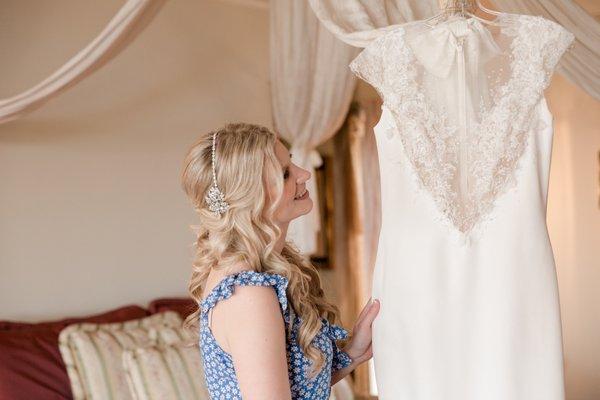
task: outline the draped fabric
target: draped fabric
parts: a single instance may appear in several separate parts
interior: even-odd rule
[[[439,12],[438,0],[309,0],[314,12],[324,25],[341,40],[353,46],[365,47],[373,40],[399,24],[428,17]],[[540,15],[559,23],[576,36],[576,42],[572,49],[564,56],[559,67],[559,72],[594,97],[600,100],[600,23],[572,0],[495,0],[498,9],[505,12]]]
[[[93,73],[114,58],[132,42],[154,18],[167,0],[128,0],[98,36],[92,42],[46,79],[29,89],[12,97],[0,100],[0,124],[18,118],[42,105],[47,101],[73,86]]]
[[[270,6],[271,30],[270,28],[271,89],[273,122],[276,132],[291,144],[292,161],[301,167],[310,171],[313,177],[306,183],[314,203],[313,209],[308,215],[292,221],[287,235],[305,254],[312,254],[316,249],[316,235],[320,228],[318,197],[316,190],[315,168],[321,164],[321,159],[315,148],[335,134],[343,122],[351,100],[356,80],[347,67],[358,51],[339,41],[321,25],[305,1],[287,0],[272,0]]]
[[[360,47],[365,47],[373,40],[393,28],[394,25],[425,18],[439,12],[438,0],[308,0],[315,13],[323,25],[343,41],[353,46]]]

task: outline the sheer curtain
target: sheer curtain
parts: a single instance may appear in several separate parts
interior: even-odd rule
[[[270,7],[271,27],[270,31],[271,89],[273,122],[275,130],[292,145],[293,162],[310,171],[313,176],[306,184],[315,205],[310,214],[291,223],[288,235],[305,254],[312,254],[316,249],[316,235],[320,228],[318,197],[316,190],[315,168],[322,163],[316,147],[331,137],[342,124],[350,104],[356,81],[355,77],[349,72],[348,63],[357,55],[357,50],[339,41],[321,25],[305,1],[289,0],[271,0]]]
[[[324,25],[341,40],[353,46],[364,47],[373,40],[398,24],[427,17],[439,11],[438,0],[308,0],[315,13]],[[559,70],[564,76],[600,101],[600,23],[596,20],[572,0],[495,0],[496,9],[507,12],[540,15],[559,23],[576,35],[576,42],[573,48],[563,56]]]
[[[167,0],[128,0],[98,36],[89,44],[65,64],[46,79],[29,89],[12,97],[0,100],[0,124],[18,118],[42,105],[46,102],[87,77],[117,56],[133,41],[154,18]]]

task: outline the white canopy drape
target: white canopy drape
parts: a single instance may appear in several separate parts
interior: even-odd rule
[[[0,124],[14,119],[36,108],[88,76],[120,53],[147,25],[167,1],[167,0],[128,0],[97,38],[48,78],[26,91],[12,97],[0,100]],[[353,46],[364,47],[372,40],[396,24],[427,17],[438,11],[438,0],[308,0],[316,15],[327,28],[342,40]],[[575,47],[562,58],[560,71],[570,80],[585,90],[596,99],[600,99],[600,24],[572,0],[496,0],[497,7],[503,11],[541,15],[556,21],[575,34],[577,39]],[[291,24],[287,30],[284,21],[277,30],[291,36],[299,33],[301,38],[305,31]],[[289,0],[278,2],[271,1],[271,8],[288,5]],[[305,29],[315,31],[313,23]],[[301,10],[304,4],[297,4],[296,9]],[[299,18],[308,18],[304,13]]]
[[[288,235],[305,254],[312,254],[316,249],[316,235],[320,226],[320,219],[316,187],[315,168],[321,164],[321,159],[315,148],[332,136],[339,128],[343,122],[350,104],[356,80],[347,67],[349,62],[356,56],[357,50],[341,42],[323,27],[305,1],[289,0],[271,0],[270,7],[271,27],[270,32],[271,88],[273,121],[275,130],[292,145],[293,162],[312,173],[313,177],[306,184],[315,205],[309,215],[295,220],[290,224]]]
[[[344,42],[357,47],[366,47],[370,42],[398,24],[406,22],[425,18],[439,12],[438,0],[308,0],[315,13],[324,26]]]
[[[400,23],[425,18],[439,12],[438,0],[308,0],[317,16],[325,26],[341,40],[353,46],[364,47],[374,39]],[[573,48],[562,58],[559,70],[566,77],[594,97],[600,100],[600,23],[596,20],[572,0],[495,0],[498,10],[507,12],[540,15],[557,22],[575,34],[576,42]]]
[[[89,44],[65,64],[46,79],[28,90],[12,97],[0,100],[0,124],[17,118],[39,107],[47,101],[56,96],[85,78],[114,58],[132,42],[154,18],[158,12],[166,2],[166,0],[128,0],[98,36]]]

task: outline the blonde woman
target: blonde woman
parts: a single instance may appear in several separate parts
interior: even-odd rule
[[[275,400],[304,399],[325,400],[329,398],[331,385],[343,378],[359,365],[371,358],[371,325],[379,310],[379,301],[372,301],[362,311],[354,327],[352,337],[342,349],[335,342],[347,338],[347,331],[333,323],[338,315],[337,307],[326,301],[317,270],[285,239],[289,222],[309,212],[313,205],[305,185],[311,174],[294,164],[287,149],[274,133],[263,127],[242,123],[229,125],[205,135],[191,147],[186,157],[182,174],[182,185],[199,215],[200,223],[197,227],[196,255],[189,287],[190,294],[199,303],[199,310],[186,319],[185,325],[198,333],[206,381],[212,399]]]

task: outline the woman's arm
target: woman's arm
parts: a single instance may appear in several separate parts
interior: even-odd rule
[[[246,400],[282,400],[291,399],[291,395],[286,354],[285,329],[281,311],[276,294],[272,287],[252,286],[238,286],[231,297],[218,305],[222,306],[218,321],[213,314],[213,324],[222,323],[227,349],[232,357],[242,397]]]
[[[342,350],[346,352],[354,362],[347,367],[336,371],[332,373],[331,386],[346,376],[351,372],[359,365],[368,360],[372,357],[372,324],[379,311],[380,307],[379,300],[374,300],[365,306],[361,312],[355,324],[351,340]]]

